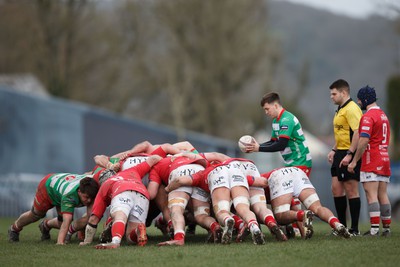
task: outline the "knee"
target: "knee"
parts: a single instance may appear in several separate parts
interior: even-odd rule
[[[217,215],[222,212],[224,212],[229,213],[231,204],[229,201],[225,200],[220,200],[222,201],[217,201],[219,202],[215,204],[217,205],[213,205],[214,214]]]

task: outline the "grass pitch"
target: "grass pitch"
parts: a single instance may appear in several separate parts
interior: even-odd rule
[[[388,238],[378,237],[355,237],[348,240],[330,235],[330,227],[326,224],[318,221],[314,223],[315,233],[311,240],[293,239],[286,242],[277,242],[270,234],[266,227],[262,226],[263,231],[266,235],[266,245],[260,246],[253,245],[249,236],[244,243],[233,243],[229,245],[213,244],[204,244],[207,233],[198,226],[194,236],[187,236],[185,246],[181,247],[157,247],[156,244],[166,240],[158,229],[152,226],[148,228],[149,242],[145,247],[128,246],[124,244],[118,249],[112,250],[95,250],[93,246],[83,247],[78,246],[79,241],[74,237],[71,244],[63,246],[55,245],[57,230],[52,230],[52,241],[40,242],[40,234],[37,223],[25,227],[20,236],[20,243],[8,243],[7,230],[14,218],[0,218],[0,266],[4,267],[13,266],[58,266],[62,267],[105,266],[109,267],[124,266],[155,266],[159,267],[168,266],[213,266],[217,267],[224,266],[286,266],[306,267],[315,266],[358,266],[382,266],[386,267],[399,266],[400,258],[400,223],[392,222],[392,236]],[[369,230],[369,225],[363,224],[361,228],[362,232]],[[103,228],[99,226],[99,232]]]

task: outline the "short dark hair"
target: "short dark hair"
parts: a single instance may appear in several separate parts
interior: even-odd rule
[[[80,182],[79,189],[81,193],[86,194],[93,200],[94,200],[98,192],[99,188],[99,186],[97,182],[93,178],[89,177],[84,177]]]
[[[342,91],[344,90],[348,92],[349,94],[350,92],[350,87],[347,81],[343,79],[339,79],[337,80],[330,85],[329,89],[334,89],[335,87],[338,91]]]
[[[264,95],[261,100],[261,107],[263,107],[266,103],[270,104],[274,102],[278,102],[276,103],[280,104],[280,98],[278,93],[274,92],[271,92]]]

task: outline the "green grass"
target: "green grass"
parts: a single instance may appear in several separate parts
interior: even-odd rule
[[[399,266],[400,254],[400,223],[392,223],[392,236],[388,238],[376,238],[358,237],[347,240],[330,235],[330,227],[326,224],[320,222],[314,223],[315,233],[312,239],[308,240],[294,239],[287,242],[276,242],[263,225],[263,229],[266,234],[266,245],[260,246],[253,245],[250,236],[245,243],[225,245],[203,244],[206,237],[206,232],[197,227],[197,235],[188,237],[184,247],[156,247],[157,243],[166,240],[155,227],[148,227],[149,243],[144,247],[128,246],[124,245],[115,250],[97,250],[92,247],[78,247],[78,240],[74,239],[71,244],[64,246],[55,246],[57,231],[52,230],[52,241],[41,242],[37,223],[25,227],[20,236],[20,243],[9,243],[7,237],[7,230],[13,219],[1,219],[0,221],[0,267],[17,266],[58,266],[62,267],[101,266],[113,267],[118,266],[156,266],[160,267],[169,266],[243,266],[294,266],[298,267],[305,266],[358,266]],[[368,230],[368,225],[364,224],[360,229],[364,231]]]

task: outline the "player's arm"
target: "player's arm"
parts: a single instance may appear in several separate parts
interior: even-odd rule
[[[352,136],[351,144],[347,152],[347,154],[341,161],[339,165],[339,167],[342,167],[342,165],[347,166],[348,166],[352,159],[357,148],[359,139],[359,135],[358,130],[355,130],[353,133],[353,138]]]
[[[275,140],[271,140],[267,142],[260,144],[258,150],[260,152],[275,152],[284,150],[287,146],[289,141],[289,138],[284,137],[280,137],[280,138]]]
[[[150,179],[149,185],[148,183],[147,189],[149,193],[150,196],[150,200],[152,200],[156,197],[160,184],[154,181],[151,181]]]
[[[129,154],[142,153],[147,153],[149,154],[155,149],[151,143],[147,141],[142,141],[144,142],[139,143],[134,146],[129,150],[113,155],[112,158],[118,158],[121,160],[123,160],[127,158]]]
[[[93,157],[96,164],[97,165],[101,167],[116,171],[119,171],[120,167],[120,162],[114,163],[111,162],[109,157],[104,155],[97,155]]]
[[[361,158],[367,147],[369,142],[369,137],[363,136],[359,137],[359,138],[356,152],[351,162],[348,166],[348,170],[350,173],[354,173],[354,168],[355,168],[357,163]]]
[[[200,155],[200,154],[187,151],[182,151],[184,152],[180,152],[176,154],[171,157],[171,161],[172,161],[179,157],[185,157],[192,160],[204,159],[205,158]]]
[[[247,179],[249,186],[256,187],[261,187],[266,188],[268,185],[268,180],[264,177],[257,177],[248,175],[247,178]]]
[[[165,186],[165,191],[168,193],[183,186],[192,186],[193,180],[192,176],[190,175],[186,175],[188,176],[181,176],[169,182],[168,186],[166,188]]]
[[[68,232],[66,238],[65,243],[69,243],[71,239],[73,234],[80,230],[85,229],[86,226],[89,218],[90,210],[89,213],[87,208],[87,212],[80,218],[72,221],[68,229]]]
[[[67,235],[69,227],[71,223],[73,218],[73,214],[69,213],[64,213],[62,214],[63,220],[58,235],[57,241],[57,245],[65,245],[65,239]]]
[[[190,142],[186,141],[182,141],[182,142],[175,143],[172,145],[182,151],[187,151],[195,153],[199,153],[198,152],[195,148]]]
[[[204,158],[206,158],[208,162],[216,161],[223,162],[231,158],[231,157],[228,156],[222,153],[218,152],[208,152],[204,153]]]
[[[100,220],[100,218],[93,214],[89,217],[89,219],[85,229],[85,237],[84,241],[79,244],[81,246],[91,244],[95,235],[97,230],[97,226]]]
[[[335,144],[331,150],[328,154],[327,156],[328,160],[328,161],[331,165],[333,163],[333,159],[335,154],[337,150],[337,147],[336,142]]]
[[[168,143],[165,143],[161,145],[160,146],[165,153],[168,154],[173,155],[177,154],[181,152],[181,150],[177,147]]]

